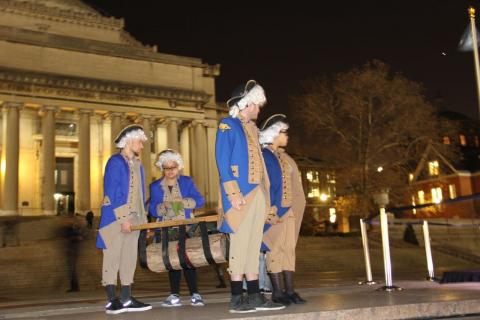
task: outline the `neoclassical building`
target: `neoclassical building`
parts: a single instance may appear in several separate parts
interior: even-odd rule
[[[147,184],[159,175],[153,164],[157,153],[167,147],[181,151],[185,159],[185,173],[193,176],[199,189],[205,196],[209,206],[215,207],[218,196],[218,179],[214,157],[214,144],[217,125],[221,111],[215,103],[215,77],[219,75],[219,66],[204,64],[202,59],[158,53],[155,47],[144,46],[133,38],[124,29],[124,20],[105,17],[78,0],[0,0],[0,100],[1,110],[0,215],[51,215],[58,211],[83,212],[91,210],[98,214],[102,198],[103,171],[106,162],[115,149],[111,141],[122,127],[130,123],[141,123],[150,139],[145,145],[142,156]]]

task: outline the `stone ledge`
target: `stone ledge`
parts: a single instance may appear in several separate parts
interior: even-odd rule
[[[270,319],[274,320],[291,319],[335,319],[339,320],[356,319],[416,319],[442,317],[448,317],[480,313],[479,285],[473,283],[450,285],[441,285],[424,281],[405,281],[399,283],[406,291],[386,293],[388,292],[376,291],[374,287],[358,286],[345,286],[307,289],[299,290],[300,294],[308,300],[307,304],[291,306],[283,310],[271,312],[260,312],[244,315],[233,315],[228,312],[229,293],[204,294],[206,306],[201,308],[188,307],[188,296],[183,296],[184,307],[179,308],[164,308],[159,307],[164,297],[150,292],[138,293],[138,297],[142,300],[153,305],[153,310],[138,315],[135,319],[166,318],[180,318],[202,320],[213,319]],[[65,298],[48,301],[47,296],[36,304],[32,301],[30,306],[22,307],[2,308],[0,319],[21,319],[41,317],[59,319],[68,315],[68,319],[104,319],[104,315],[102,292],[89,297],[85,295],[81,300],[69,301]]]

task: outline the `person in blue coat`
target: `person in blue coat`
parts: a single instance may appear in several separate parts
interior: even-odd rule
[[[137,254],[139,231],[131,231],[132,226],[147,223],[145,205],[144,174],[139,156],[143,147],[143,143],[147,138],[141,126],[137,125],[128,125],[118,134],[114,141],[120,152],[111,156],[106,165],[104,179],[104,195],[98,232],[95,246],[103,251],[102,283],[106,288],[108,299],[106,314],[116,314],[126,312],[143,311],[151,309],[151,305],[142,303],[131,296],[131,288],[137,263]],[[121,288],[120,300],[116,295],[117,276],[120,276]]]
[[[260,141],[263,147],[262,151],[270,182],[271,211],[276,213],[275,218],[265,221],[262,249],[267,251],[266,257],[267,267],[273,287],[272,300],[287,305],[291,303],[302,304],[307,302],[294,291],[293,278],[295,267],[295,250],[306,203],[302,185],[300,172],[295,162],[284,150],[288,143],[288,130],[289,126],[286,122],[286,116],[282,114],[276,114],[265,120],[261,126]],[[285,290],[281,287],[282,277],[285,284]]]
[[[260,293],[258,276],[259,272],[259,257],[264,223],[270,207],[268,192],[269,186],[268,176],[266,172],[258,139],[258,130],[255,123],[260,109],[266,102],[266,98],[263,88],[254,79],[236,88],[227,102],[230,116],[222,119],[219,124],[216,137],[216,161],[220,179],[221,197],[219,203],[219,230],[224,233],[228,233],[230,238],[229,257],[229,271],[231,282],[231,298],[228,312],[235,313],[242,313],[255,312],[259,310],[277,310],[285,307],[267,300]],[[247,289],[248,297],[242,297],[242,283],[245,276],[247,283]]]
[[[204,198],[197,189],[193,181],[190,177],[179,174],[184,166],[182,156],[177,152],[171,149],[167,149],[159,153],[158,160],[155,165],[162,171],[163,177],[151,183],[150,188],[150,195],[149,214],[158,221],[175,220],[180,220],[193,218],[193,209],[197,209],[203,207],[205,202]],[[171,293],[162,303],[162,307],[176,307],[182,305],[179,294],[180,286],[181,270],[170,270],[169,275]],[[204,306],[204,302],[198,290],[197,283],[197,275],[195,269],[184,269],[183,271],[190,293],[192,306]]]

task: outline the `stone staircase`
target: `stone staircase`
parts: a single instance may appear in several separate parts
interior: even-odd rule
[[[65,226],[72,222],[52,218],[27,222],[32,229],[29,234],[26,226],[16,227],[24,233],[16,242],[6,238],[6,246],[0,248],[0,296],[8,298],[9,294],[25,290],[41,292],[66,292],[70,287],[72,269],[71,264],[75,262],[79,287],[81,291],[102,290],[100,282],[102,257],[101,250],[95,249],[95,231],[89,229],[83,233],[82,239],[76,242],[58,232]],[[357,236],[326,236],[322,237],[300,237],[297,247],[297,270],[296,282],[298,287],[316,287],[350,283],[365,279],[365,266],[361,238]],[[391,230],[391,253],[394,279],[406,279],[410,280],[423,279],[427,272],[423,246],[415,246],[402,241],[402,230]],[[465,270],[478,268],[478,262],[449,252],[434,250],[433,255],[436,274],[449,270]],[[168,277],[166,273],[155,273],[138,267],[135,277],[135,286],[151,292],[166,294],[169,290]],[[370,254],[374,279],[381,280],[384,274],[380,232],[373,229],[369,234]],[[226,289],[217,289],[218,280],[212,266],[199,268],[199,287],[202,292],[213,292]],[[421,244],[423,239],[417,231],[418,240]],[[182,280],[182,290],[187,290]],[[224,270],[227,265],[221,265]]]

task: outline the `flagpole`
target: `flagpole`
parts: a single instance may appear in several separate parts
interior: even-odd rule
[[[477,88],[477,94],[479,113],[479,118],[480,116],[480,67],[478,49],[477,34],[475,20],[475,10],[473,7],[469,7],[468,10],[469,15],[470,19],[471,29],[474,58],[475,71]]]

